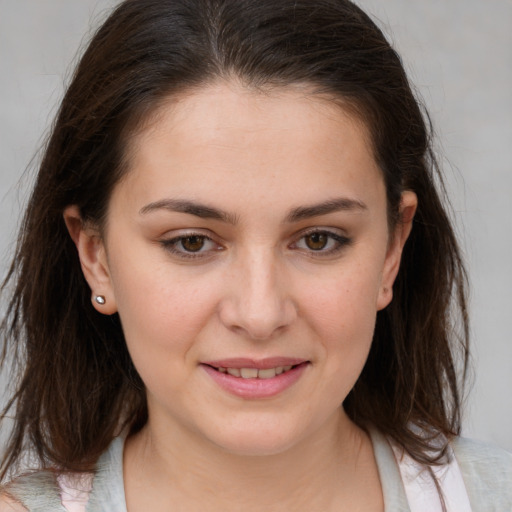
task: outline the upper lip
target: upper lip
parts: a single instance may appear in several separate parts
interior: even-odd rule
[[[248,368],[267,369],[286,366],[295,366],[308,361],[302,358],[286,357],[270,357],[262,359],[242,358],[231,358],[218,360],[204,361],[201,363],[217,368]]]

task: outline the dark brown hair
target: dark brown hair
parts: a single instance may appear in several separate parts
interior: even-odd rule
[[[394,289],[394,301],[378,315],[372,348],[365,369],[343,405],[351,418],[362,427],[371,424],[400,443],[417,461],[436,462],[443,454],[443,446],[431,453],[437,433],[449,437],[459,433],[461,400],[459,376],[465,377],[468,337],[465,298],[465,274],[455,236],[441,199],[443,188],[431,145],[429,121],[412,92],[399,57],[370,18],[349,0],[127,0],[121,3],[97,32],[80,61],[63,100],[45,151],[21,229],[15,257],[2,289],[12,294],[2,326],[3,356],[13,353],[17,377],[15,391],[3,414],[4,419],[14,409],[15,426],[1,466],[0,476],[15,467],[24,448],[32,449],[42,466],[52,465],[65,470],[89,470],[123,425],[136,432],[147,422],[145,388],[130,360],[117,314],[109,317],[97,313],[90,303],[91,292],[81,272],[77,252],[63,221],[63,210],[69,205],[78,205],[83,219],[102,226],[111,192],[125,170],[124,162],[131,133],[170,95],[232,76],[257,89],[303,83],[331,96],[358,114],[370,130],[374,153],[385,179],[390,223],[396,223],[401,191],[408,189],[418,194],[419,206]]]

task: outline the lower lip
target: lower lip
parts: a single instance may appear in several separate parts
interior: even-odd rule
[[[258,399],[274,397],[292,386],[302,375],[309,363],[302,363],[288,371],[269,379],[264,379],[254,378],[246,379],[239,377],[235,377],[218,371],[207,365],[201,365],[211,378],[222,388],[232,394],[247,399]]]

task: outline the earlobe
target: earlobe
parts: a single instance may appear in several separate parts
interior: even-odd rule
[[[91,301],[96,310],[104,314],[109,315],[117,312],[105,248],[102,238],[97,228],[86,224],[82,219],[78,206],[69,206],[65,210],[63,215],[69,234],[77,249],[83,274],[91,289]]]
[[[416,194],[411,191],[403,191],[401,199],[399,217],[387,254],[383,270],[381,285],[377,301],[377,310],[382,310],[390,303],[393,297],[393,284],[398,273],[403,249],[412,229],[413,221],[416,211],[418,202]]]

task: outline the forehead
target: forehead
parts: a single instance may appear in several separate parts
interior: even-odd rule
[[[152,117],[130,140],[129,167],[126,181],[143,200],[154,200],[155,194],[167,194],[176,197],[193,194],[212,197],[217,193],[227,194],[234,190],[271,195],[276,192],[282,198],[296,196],[296,201],[316,202],[315,191],[320,195],[331,189],[334,195],[380,193],[382,189],[382,177],[374,158],[369,134],[365,125],[339,103],[313,93],[311,89],[304,86],[276,88],[264,92],[250,89],[237,84],[224,82],[212,85],[170,98],[160,105]]]
[[[257,136],[266,133],[272,138],[274,133],[295,129],[295,136],[314,138],[319,124],[352,124],[363,138],[368,151],[371,147],[371,135],[365,124],[356,113],[356,109],[346,101],[331,95],[321,94],[308,84],[294,84],[256,89],[242,84],[236,81],[221,81],[208,85],[191,89],[164,99],[153,109],[139,129],[135,130],[131,140],[136,146],[162,134],[169,135],[172,130],[180,129],[182,135],[189,129],[195,131],[192,143],[199,144],[207,143],[223,135],[230,137],[236,133],[239,137],[237,143],[244,136],[249,144],[251,135]],[[326,143],[330,143],[322,132],[316,142],[323,139]],[[300,124],[296,122],[300,116]]]

